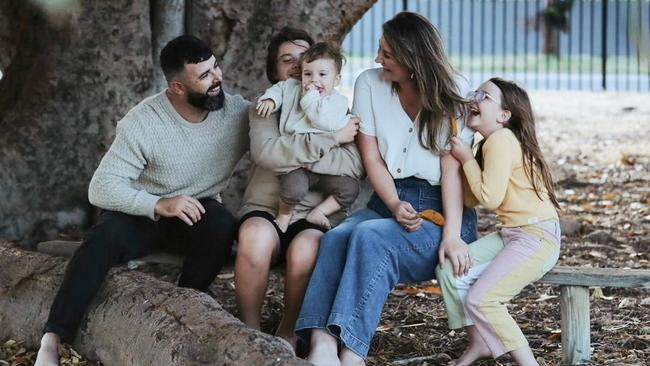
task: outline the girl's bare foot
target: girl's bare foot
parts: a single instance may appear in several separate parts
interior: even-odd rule
[[[324,329],[313,329],[311,332],[311,347],[307,361],[308,361],[317,366],[341,366],[341,363],[337,355],[338,349],[337,351],[338,344],[336,339]]]
[[[484,344],[482,345],[470,344],[461,356],[461,357],[448,363],[448,366],[468,366],[472,364],[476,361],[480,359],[487,358],[491,356],[491,352]]]
[[[34,366],[59,366],[59,361],[58,347],[60,344],[60,340],[57,334],[48,332],[44,334],[41,340],[41,344]]]
[[[466,330],[469,336],[469,343],[466,349],[459,359],[449,362],[447,366],[468,366],[480,359],[491,357],[492,354],[482,337],[474,325],[466,326]]]
[[[329,220],[325,214],[323,212],[316,208],[315,208],[310,211],[306,218],[307,221],[312,223],[323,227],[327,229],[331,229],[331,224]]]

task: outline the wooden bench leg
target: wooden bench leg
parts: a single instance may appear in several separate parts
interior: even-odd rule
[[[561,294],[560,298],[563,358],[563,364],[574,365],[590,363],[590,308],[588,287],[582,286],[560,286]]]

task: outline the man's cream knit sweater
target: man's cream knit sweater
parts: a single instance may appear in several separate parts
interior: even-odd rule
[[[154,208],[158,199],[185,194],[198,199],[209,198],[220,200],[220,192],[225,188],[235,166],[249,147],[248,132],[248,111],[249,103],[240,96],[226,95],[224,107],[217,111],[211,111],[203,122],[191,123],[185,120],[176,112],[164,91],[146,99],[130,110],[124,118],[118,122],[115,139],[93,176],[89,188],[89,199],[92,204],[101,208],[155,219]]]

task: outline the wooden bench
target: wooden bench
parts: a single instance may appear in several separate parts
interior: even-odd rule
[[[560,297],[561,319],[563,364],[575,365],[586,364],[590,362],[591,355],[590,332],[590,312],[589,287],[644,288],[650,288],[650,270],[642,270],[607,268],[585,268],[557,266],[537,282],[560,286]]]

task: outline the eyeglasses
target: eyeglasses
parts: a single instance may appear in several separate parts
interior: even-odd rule
[[[486,99],[486,98],[494,102],[499,105],[502,104],[498,101],[487,92],[483,90],[474,90],[476,91],[472,91],[467,94],[466,99],[479,103]]]

